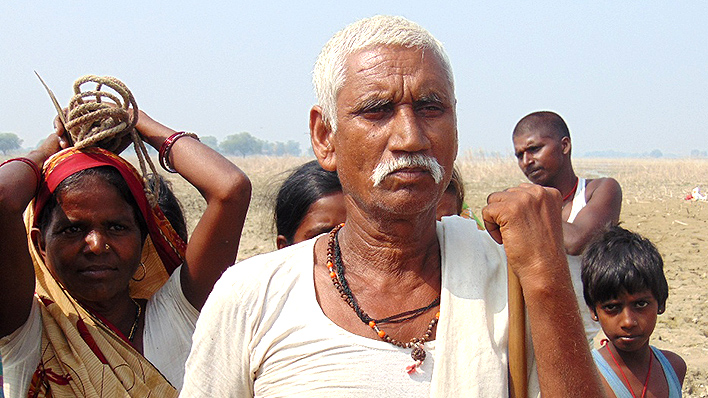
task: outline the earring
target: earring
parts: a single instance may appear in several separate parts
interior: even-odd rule
[[[110,247],[108,243],[105,244],[105,249],[106,251],[110,250]]]
[[[147,273],[146,268],[146,267],[143,262],[140,262],[140,264],[143,270],[143,276],[138,279],[137,279],[133,276],[131,279],[136,282],[140,282],[141,281],[145,278]]]

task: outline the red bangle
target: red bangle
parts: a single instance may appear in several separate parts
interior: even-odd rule
[[[36,163],[30,159],[25,157],[20,157],[16,158],[9,159],[3,162],[0,166],[1,167],[8,163],[15,161],[19,161],[24,163],[31,167],[35,175],[37,182],[34,196],[36,196],[39,191],[41,185],[42,179],[42,175],[40,170]]]
[[[168,137],[163,143],[159,151],[159,161],[162,168],[171,173],[178,173],[169,163],[169,154],[172,147],[177,140],[183,137],[190,137],[199,141],[199,137],[195,133],[187,132],[177,132]]]

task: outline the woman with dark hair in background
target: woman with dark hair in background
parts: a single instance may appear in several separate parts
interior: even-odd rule
[[[278,249],[307,240],[320,234],[331,231],[338,224],[344,222],[346,214],[341,186],[336,172],[327,171],[322,168],[317,161],[313,160],[299,167],[288,176],[279,189],[276,200],[274,216],[278,235],[276,242]]]

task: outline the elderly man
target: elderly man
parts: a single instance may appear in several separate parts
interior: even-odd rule
[[[449,182],[457,149],[455,98],[451,68],[441,44],[423,28],[403,18],[378,16],[354,23],[338,33],[324,47],[315,66],[314,81],[319,103],[310,112],[311,141],[317,158],[325,169],[338,171],[347,207],[346,223],[329,233],[291,247],[244,261],[225,272],[201,313],[187,367],[183,396],[288,397],[376,396],[499,397],[507,395],[507,262],[519,277],[526,300],[541,390],[546,397],[599,396],[603,391],[584,340],[562,246],[559,194],[555,190],[529,185],[490,195],[483,217],[492,237],[506,244],[503,249],[472,221],[450,216],[436,225],[436,206]]]
[[[618,224],[621,209],[622,195],[619,183],[611,178],[584,179],[577,176],[574,171],[571,160],[571,142],[569,130],[564,120],[557,113],[546,111],[530,113],[520,120],[515,127],[512,137],[515,151],[519,166],[530,181],[536,184],[557,189],[562,195],[562,221],[564,247],[567,254],[571,277],[582,318],[587,339],[591,342],[600,330],[598,322],[592,320],[591,314],[584,301],[581,277],[581,255],[587,245],[609,226]]]

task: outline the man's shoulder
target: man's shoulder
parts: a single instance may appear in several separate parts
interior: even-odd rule
[[[282,276],[287,277],[295,273],[310,272],[313,265],[313,249],[314,239],[271,252],[260,254],[238,262],[227,269],[215,285],[212,294],[239,294],[245,291],[255,291],[262,285]]]
[[[587,192],[586,197],[590,200],[596,192],[604,195],[608,195],[612,197],[621,196],[621,187],[617,180],[611,177],[601,177],[603,178],[589,179],[587,180],[586,187]]]
[[[477,253],[482,252],[497,255],[503,255],[503,246],[497,244],[485,230],[479,230],[476,221],[456,216],[444,217],[438,224],[438,235],[441,242],[442,249],[447,250],[453,250],[458,253],[462,253],[466,252]]]

